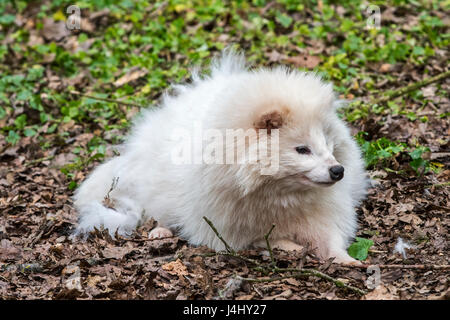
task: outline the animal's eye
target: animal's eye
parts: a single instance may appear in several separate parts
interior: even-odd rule
[[[296,147],[296,151],[300,154],[310,154],[311,152],[311,151],[308,147],[304,146],[298,146],[300,147]]]

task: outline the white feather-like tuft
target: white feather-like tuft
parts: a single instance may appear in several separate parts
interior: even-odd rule
[[[394,253],[398,253],[402,254],[403,258],[405,259],[407,258],[406,253],[406,249],[413,249],[413,246],[407,242],[405,242],[400,236],[397,240],[397,242],[394,248]]]

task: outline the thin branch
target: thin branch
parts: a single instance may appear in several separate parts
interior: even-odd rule
[[[445,183],[440,183],[427,186],[429,187],[443,187],[450,186],[450,182],[443,182]]]
[[[271,282],[278,281],[290,278],[301,278],[307,276],[314,276],[325,280],[334,283],[338,287],[346,288],[360,295],[364,295],[368,292],[353,286],[346,284],[342,281],[332,277],[326,274],[314,269],[309,269],[277,268],[276,271],[278,273],[285,272],[283,271],[293,272],[293,274],[278,277],[270,278],[247,278],[239,277],[240,280],[244,280],[250,282]]]
[[[370,100],[370,104],[376,104],[383,103],[408,93],[426,86],[430,84],[450,77],[450,70],[447,71],[432,77],[427,78],[423,80],[395,90],[391,91],[380,97],[371,101]]]
[[[203,218],[208,224],[216,235],[221,241],[224,245],[228,253],[235,253],[235,252],[232,248],[232,247],[228,245],[228,244],[219,233],[211,221],[205,216],[203,216]]]
[[[86,94],[76,91],[70,91],[71,94],[85,97],[102,101],[111,102],[112,102],[124,105],[138,107],[138,108],[142,108],[144,107],[136,103],[126,102],[119,100],[108,98],[103,98],[90,95]]]
[[[306,273],[305,274],[311,273],[310,274],[328,281],[333,282],[336,286],[341,287],[343,287],[355,292],[361,295],[365,295],[367,292],[363,290],[350,285],[346,284],[340,280],[334,278],[326,274],[314,269],[304,269],[302,270]]]
[[[163,1],[157,8],[156,5],[153,5],[153,7],[149,15],[150,18],[153,18],[158,16],[162,14],[160,13],[167,7],[168,3],[168,1]]]
[[[406,265],[384,264],[374,264],[371,266],[376,266],[380,268],[381,269],[413,269],[432,270],[450,270],[450,265],[430,265],[422,264]],[[366,265],[342,265],[346,267],[347,267],[363,269],[367,269],[370,265],[364,264]]]
[[[271,255],[271,264],[268,266],[247,258],[237,253],[233,250],[223,238],[209,219],[204,216],[203,218],[208,224],[217,236],[224,244],[227,249],[227,252],[217,252],[216,255],[222,255],[229,256],[241,259],[244,261],[249,262],[255,265],[253,269],[261,272],[265,274],[274,273],[282,273],[289,272],[292,274],[275,278],[263,278],[257,279],[245,278],[241,278],[241,280],[246,280],[252,282],[263,282],[280,280],[286,278],[297,278],[303,276],[314,276],[334,283],[336,286],[345,288],[361,295],[366,295],[365,291],[355,287],[346,284],[340,280],[336,279],[317,270],[313,269],[282,268],[277,268],[275,259],[273,257],[273,253],[268,239],[275,226],[273,225],[269,231],[265,236],[267,246]]]
[[[27,167],[46,161],[51,160],[56,157],[52,155],[53,156],[48,156],[32,160],[26,163],[25,164],[26,168]]]
[[[2,279],[4,281],[9,283],[11,281],[6,278],[0,275],[0,279]]]
[[[431,265],[423,264],[412,264],[410,265],[400,264],[353,264],[333,263],[340,267],[344,267],[360,269],[366,269],[370,267],[371,266],[376,266],[380,268],[381,269],[413,269],[434,270],[450,270],[450,265],[437,265],[429,264]],[[318,264],[320,263],[316,261],[312,261],[310,263],[314,264]]]
[[[292,275],[282,276],[270,278],[246,278],[239,276],[236,277],[240,280],[241,280],[253,283],[260,283],[271,282],[280,281],[286,279],[293,278],[297,278],[309,276],[310,275],[299,274],[297,275]]]
[[[261,265],[258,261],[246,257],[239,254],[235,252],[231,253],[224,251],[220,252],[213,252],[209,253],[199,254],[199,256],[204,257],[208,257],[219,256],[217,255],[235,258],[248,263],[255,266],[253,269],[258,270],[263,272]]]

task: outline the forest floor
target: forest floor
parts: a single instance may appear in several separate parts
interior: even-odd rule
[[[366,9],[354,1],[337,5],[321,0],[306,6],[290,0],[274,1],[231,2],[226,6],[220,1],[158,1],[150,5],[145,1],[118,1],[113,5],[101,0],[81,3],[81,29],[70,30],[66,26],[68,1],[0,2],[0,299],[379,299],[449,299],[449,227],[450,125],[449,78],[424,86],[383,102],[373,103],[375,98],[449,70],[449,9],[443,1],[415,2],[397,1],[380,6],[381,27],[369,30]],[[274,264],[265,250],[248,250],[237,255],[215,254],[206,247],[194,247],[177,237],[148,241],[148,234],[155,224],[153,220],[140,227],[132,237],[112,239],[105,231],[93,232],[85,242],[69,238],[78,218],[70,200],[75,189],[95,166],[114,154],[114,145],[123,141],[131,120],[140,108],[155,105],[169,84],[188,81],[191,66],[204,64],[229,44],[242,49],[254,66],[288,65],[293,68],[317,71],[331,81],[342,98],[355,101],[341,111],[364,152],[368,170],[373,182],[367,198],[357,210],[359,219],[358,237],[373,240],[363,267],[351,267],[318,260],[310,250],[292,253],[274,250]],[[393,250],[400,239],[411,245],[403,255]],[[380,277],[376,287],[370,286],[377,272],[366,270],[369,265],[379,266]],[[332,278],[285,270],[287,268],[318,271]]]

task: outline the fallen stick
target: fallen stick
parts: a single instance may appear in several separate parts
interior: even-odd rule
[[[250,259],[241,255],[238,254],[223,238],[217,230],[214,225],[208,218],[204,216],[203,218],[208,224],[216,235],[221,241],[224,245],[227,251],[223,252],[217,252],[210,255],[212,256],[217,255],[221,255],[233,257],[252,264],[260,266],[259,265],[259,264],[256,260]]]
[[[299,278],[307,276],[314,276],[332,282],[337,286],[346,288],[351,290],[361,295],[365,295],[367,292],[363,290],[350,285],[346,284],[342,281],[332,277],[326,274],[315,269],[308,269],[300,268],[302,269],[290,268],[276,268],[274,273],[291,272],[291,274],[283,276],[271,278],[259,278],[255,279],[249,278],[244,278],[240,277],[240,280],[245,280],[251,282],[270,282],[282,280],[290,278]]]
[[[224,245],[226,249],[226,251],[230,253],[234,253],[235,252],[222,237],[217,230],[211,221],[205,216],[203,218],[208,224],[216,235],[221,241]]]
[[[25,167],[33,166],[33,165],[46,161],[51,160],[55,158],[55,156],[47,156],[45,157],[44,157],[37,159],[32,160],[26,163],[25,162]]]
[[[384,95],[378,98],[373,99],[367,104],[377,104],[386,102],[390,100],[426,86],[430,84],[450,77],[450,70],[428,78],[423,80],[395,90],[389,91]],[[108,98],[103,98],[90,95],[86,94],[76,91],[70,91],[70,93],[76,95],[107,102],[112,102],[124,105],[132,106],[140,108],[144,107],[136,103],[126,102],[122,102],[124,101]]]
[[[85,97],[102,101],[111,102],[112,102],[124,105],[138,107],[138,108],[142,108],[144,107],[140,105],[135,103],[127,102],[122,102],[124,101],[108,98],[103,98],[90,95],[86,94],[76,91],[70,91],[69,93],[71,94]]]
[[[238,279],[241,280],[254,283],[260,283],[280,281],[285,279],[294,278],[301,278],[309,276],[315,276],[326,280],[332,282],[339,287],[344,287],[353,291],[361,295],[365,295],[366,293],[365,291],[360,289],[353,286],[348,285],[339,280],[333,278],[323,273],[317,271],[316,273],[308,272],[312,270],[306,269],[299,269],[299,274],[292,274],[284,276],[277,277],[271,278],[245,278],[238,276]]]
[[[225,252],[217,252],[216,255],[222,255],[231,256],[253,264],[255,265],[254,270],[260,271],[265,274],[275,273],[276,274],[289,272],[291,274],[273,278],[259,278],[255,279],[249,278],[241,278],[239,279],[251,282],[268,282],[291,278],[297,278],[307,276],[314,276],[326,280],[335,284],[336,286],[345,288],[354,292],[360,295],[365,295],[367,292],[363,290],[347,284],[326,274],[315,269],[280,268],[276,266],[276,262],[273,256],[273,253],[268,239],[275,226],[273,224],[269,231],[265,236],[267,247],[271,258],[271,262],[269,266],[260,263],[251,259],[245,257],[239,254],[234,250],[232,248],[220,234],[217,230],[212,222],[207,218],[203,217],[216,235],[222,242],[228,250]]]
[[[450,186],[450,182],[443,182],[445,183],[440,183],[427,186],[429,187],[443,187]]]
[[[354,268],[366,269],[370,266],[376,266],[380,268],[381,269],[412,269],[433,270],[450,270],[450,265],[428,265],[422,264],[406,265],[384,264],[374,264],[370,265],[364,264],[366,265],[344,265],[342,266]]]
[[[423,80],[395,90],[391,91],[379,98],[370,101],[370,104],[377,104],[386,102],[390,100],[398,97],[410,92],[421,88],[426,86],[430,84],[450,77],[450,70],[447,71],[432,77],[427,78]]]
[[[337,266],[344,267],[362,269],[366,269],[371,266],[376,266],[380,268],[381,269],[413,269],[434,270],[450,270],[450,265],[437,265],[415,264],[408,265],[402,264],[362,264],[358,265],[354,264],[332,263],[335,265],[339,265]],[[314,264],[319,264],[319,262],[317,261],[310,262]]]

